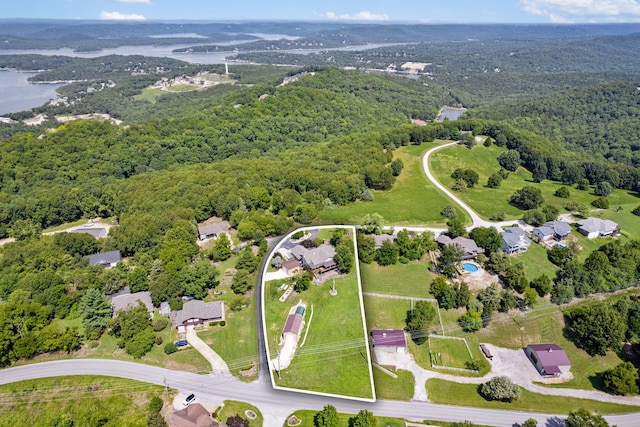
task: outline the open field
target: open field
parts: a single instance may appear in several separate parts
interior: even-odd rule
[[[440,192],[428,181],[422,169],[422,156],[428,149],[438,144],[432,143],[426,143],[419,146],[409,146],[401,147],[394,151],[394,157],[402,160],[405,167],[391,190],[383,191],[371,191],[374,195],[374,200],[370,202],[357,202],[328,211],[322,211],[316,220],[323,224],[361,224],[364,215],[376,212],[384,218],[384,225],[425,225],[446,227],[445,218],[440,215],[441,210],[447,205],[453,203]],[[464,212],[456,207],[459,216],[466,223],[471,222]]]
[[[538,394],[522,389],[522,395],[520,399],[511,403],[487,400],[478,393],[479,385],[456,383],[438,379],[432,379],[427,381],[426,387],[430,400],[435,403],[456,405],[462,402],[468,406],[484,408],[508,410],[515,410],[566,414],[571,411],[584,408],[604,414],[628,413],[638,411],[640,408],[636,406],[623,405],[569,397],[562,397]]]
[[[598,197],[593,194],[593,189],[585,191],[569,187],[570,193],[570,199],[557,198],[554,193],[563,184],[547,180],[538,184],[533,182],[530,172],[521,167],[504,180],[499,188],[493,189],[485,187],[489,176],[500,169],[497,159],[498,155],[507,150],[502,147],[477,145],[470,150],[464,146],[456,145],[434,153],[430,159],[430,167],[436,177],[441,183],[449,188],[455,183],[451,175],[454,170],[459,168],[475,170],[479,176],[479,183],[473,188],[457,194],[460,198],[466,202],[483,217],[487,218],[499,212],[506,212],[508,219],[515,219],[521,217],[523,211],[509,204],[508,201],[513,192],[525,186],[533,186],[540,188],[545,199],[545,203],[555,206],[562,212],[567,201],[574,201],[591,207],[590,203]],[[640,237],[640,222],[637,217],[630,213],[640,202],[636,194],[625,190],[616,190],[608,196],[610,203],[610,209],[604,210],[595,210],[589,215],[610,219],[620,224],[623,232],[628,233],[632,237]],[[618,207],[623,208],[616,213]]]
[[[142,93],[134,96],[134,99],[144,101],[151,103],[155,103],[159,97],[163,95],[163,93],[160,88],[152,87],[148,87],[143,89],[142,88]]]
[[[410,401],[413,397],[415,380],[412,374],[408,371],[400,370],[394,372],[399,378],[394,378],[379,369],[374,367],[373,373],[377,399],[389,399],[406,401]]]
[[[548,277],[553,278],[558,267],[550,262],[547,257],[547,250],[540,244],[532,242],[528,249],[523,253],[511,256],[511,260],[513,264],[518,263],[522,263],[524,267],[524,271],[527,278],[530,281],[539,276],[545,273]]]
[[[428,269],[428,257],[426,254],[420,262],[410,262],[406,264],[399,263],[395,265],[381,267],[375,262],[368,264],[360,263],[361,275],[363,291],[386,294],[428,298],[432,298],[429,289],[431,283],[436,276]]]
[[[300,410],[293,413],[301,422],[298,427],[315,427],[314,421],[313,419],[317,411],[307,410]],[[405,420],[398,418],[376,417],[377,422],[376,427],[405,427]],[[346,414],[338,413],[339,417],[338,426],[349,426],[349,419],[353,417],[356,414]],[[282,426],[286,426],[286,423]]]
[[[90,376],[75,376],[71,377],[58,377],[24,381],[0,386],[0,399],[3,403],[0,407],[0,427],[65,425],[98,425],[146,427],[147,406],[152,396],[163,397],[163,388],[136,381],[118,378]]]
[[[251,426],[260,427],[263,425],[264,420],[262,415],[258,408],[248,403],[230,400],[225,400],[223,403],[222,408],[218,408],[216,418],[223,423],[230,417],[234,416],[237,414],[245,419],[249,418],[245,415],[245,411],[250,410],[254,412],[257,416],[254,420],[249,420]]]
[[[369,296],[364,296],[363,298],[368,329],[405,329],[407,313],[410,309],[411,305],[409,300],[393,299]]]
[[[454,339],[438,338],[431,336],[429,339],[429,348],[431,352],[437,359],[437,364],[444,367],[462,368],[463,369],[468,368],[469,363],[474,362],[466,346],[464,341]]]
[[[267,282],[265,292],[265,321],[271,359],[277,357],[276,347],[289,312],[290,308],[301,300],[307,304],[305,324],[299,346],[307,333],[304,346],[297,349],[291,364],[287,369],[282,370],[276,380],[277,386],[365,398],[373,398],[368,352],[365,341],[356,273],[354,272],[335,280],[338,295],[332,296],[328,293],[333,282],[327,282],[322,285],[312,284],[309,289],[301,294],[292,293],[285,302],[279,302],[278,282]],[[309,320],[313,306],[313,319]]]

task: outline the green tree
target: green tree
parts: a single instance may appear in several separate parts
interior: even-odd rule
[[[213,246],[210,252],[210,256],[213,261],[224,261],[230,258],[232,254],[231,249],[231,243],[226,233],[220,233]]]
[[[492,188],[499,188],[501,185],[502,180],[502,176],[497,172],[496,172],[489,176],[487,183],[487,187]]]
[[[119,347],[124,348],[126,352],[136,358],[140,358],[152,349],[155,342],[155,336],[152,329],[152,324],[146,306],[140,302],[135,306],[130,306],[123,310],[120,310],[115,318],[110,321],[111,333],[118,338],[117,343]]]
[[[366,214],[363,220],[363,225],[362,230],[367,234],[380,234],[382,229],[383,221],[383,217],[375,212],[371,214]]]
[[[134,268],[128,271],[127,278],[130,290],[133,293],[143,291],[147,291],[149,288],[149,282],[147,269],[144,267],[139,265]]]
[[[376,427],[377,423],[377,420],[373,413],[367,410],[360,410],[355,416],[349,419],[349,427]]]
[[[464,314],[458,318],[458,322],[463,330],[466,332],[475,332],[483,328],[483,320],[481,315],[477,310],[470,309]]]
[[[509,171],[515,172],[521,163],[521,160],[519,152],[515,150],[509,150],[500,154],[497,159],[500,166]]]
[[[562,186],[556,190],[554,194],[556,197],[563,198],[568,198],[570,197],[570,193],[568,188],[564,186]]]
[[[609,427],[608,423],[601,415],[593,413],[585,409],[578,409],[578,410],[569,412],[567,419],[565,421],[565,427]]]
[[[381,266],[395,265],[398,261],[399,251],[397,245],[394,244],[387,240],[382,243],[381,247],[376,250],[375,261]]]
[[[438,276],[433,281],[430,286],[430,291],[438,301],[440,307],[447,310],[453,308],[457,306],[457,295],[456,291],[452,286],[447,283],[446,279],[442,276]]]
[[[391,162],[390,166],[392,173],[392,175],[396,177],[399,176],[402,170],[404,165],[401,159],[396,159]]]
[[[608,209],[610,205],[609,200],[605,197],[601,197],[597,199],[596,199],[591,202],[591,205],[599,209]]]
[[[457,215],[456,210],[454,206],[450,204],[447,204],[442,210],[439,214],[443,216],[446,218],[452,219],[456,217]]]
[[[260,263],[260,258],[256,257],[253,253],[252,249],[248,246],[241,252],[239,257],[235,265],[235,268],[241,270],[246,270],[251,273],[256,271]]]
[[[637,394],[639,391],[638,383],[639,379],[638,371],[631,362],[624,362],[611,369],[607,370],[602,373],[602,379],[605,390],[610,393],[618,395]]]
[[[296,292],[302,292],[308,290],[309,287],[313,278],[312,274],[307,271],[295,276],[295,281],[294,288]]]
[[[337,263],[341,272],[347,274],[350,272],[354,265],[355,259],[353,248],[353,242],[350,238],[341,241],[336,248],[336,254],[334,255],[334,259]]]
[[[448,236],[452,239],[454,239],[457,237],[463,236],[466,234],[466,230],[462,222],[459,218],[455,217],[447,221],[448,228],[447,231]]]
[[[538,421],[532,418],[529,418],[522,423],[522,427],[537,427],[538,425]]]
[[[338,427],[339,423],[339,419],[337,411],[335,407],[331,405],[326,405],[322,410],[317,412],[314,416],[314,427]]]
[[[441,250],[438,267],[443,274],[448,277],[453,277],[456,273],[456,265],[462,261],[463,250],[460,245],[456,244],[452,244],[443,246]]]
[[[595,189],[594,188],[594,193],[595,195],[605,197],[609,195],[613,191],[613,187],[609,182],[605,181],[602,181],[598,182]]]
[[[510,198],[510,203],[511,203],[525,210],[534,209],[541,205],[544,201],[540,188],[530,186],[526,186],[521,189],[514,192]]]
[[[239,269],[234,275],[232,279],[231,290],[236,294],[245,294],[249,290],[253,288],[253,278],[252,274],[248,271],[243,269]]]
[[[619,312],[608,304],[603,302],[599,302],[576,307],[569,310],[566,314],[570,321],[569,326],[572,333],[578,345],[591,354],[604,355],[608,349],[615,350],[619,349],[625,336],[627,328],[625,320]]]
[[[474,240],[477,245],[485,250],[486,256],[490,256],[495,252],[501,251],[502,245],[502,235],[493,227],[486,228],[482,227],[475,227],[470,233],[470,238]]]
[[[361,262],[369,264],[375,259],[376,251],[375,244],[376,246],[375,239],[370,235],[364,234],[359,232],[357,235],[358,255]]]
[[[436,309],[434,305],[426,301],[417,301],[414,305],[414,309],[407,312],[406,325],[406,329],[410,334],[414,342],[419,345],[423,344],[426,340],[428,335],[428,328],[430,324],[436,316]]]
[[[20,219],[15,221],[8,230],[8,235],[18,241],[34,239],[38,239],[42,231],[42,226],[39,224],[29,219],[24,220]]]
[[[552,291],[553,287],[553,283],[551,279],[544,274],[532,280],[530,284],[531,288],[535,289],[540,297],[543,297]]]
[[[89,288],[80,300],[79,311],[82,317],[82,322],[85,329],[85,333],[88,339],[94,340],[99,338],[108,325],[112,315],[112,307],[110,302],[99,289]]]
[[[521,390],[519,386],[511,381],[509,377],[505,376],[499,376],[493,378],[487,382],[482,384],[480,388],[480,393],[489,400],[495,400],[511,402],[520,398],[521,394]]]

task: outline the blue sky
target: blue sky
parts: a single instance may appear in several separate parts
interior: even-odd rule
[[[236,1],[204,0],[4,0],[0,13],[0,18],[101,19],[176,20],[322,20],[345,21],[380,21],[510,23],[589,22],[640,22],[640,0],[437,0],[325,0],[321,1],[299,0],[240,0]]]

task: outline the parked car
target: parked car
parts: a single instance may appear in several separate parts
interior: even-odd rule
[[[195,401],[196,399],[195,395],[193,393],[189,395],[184,399],[183,404],[185,406],[187,406]]]
[[[194,299],[194,297],[192,296],[183,296],[182,299],[184,301],[190,301]]]
[[[183,347],[188,345],[188,344],[187,340],[183,339],[179,340],[174,343],[176,346],[177,347]]]

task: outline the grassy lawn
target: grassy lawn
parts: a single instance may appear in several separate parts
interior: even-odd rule
[[[222,407],[216,410],[217,414],[215,418],[224,423],[228,418],[236,415],[237,414],[243,418],[249,420],[249,425],[252,427],[262,427],[264,419],[258,408],[248,403],[230,400],[224,400]],[[248,410],[253,411],[257,416],[254,420],[250,420],[244,412]]]
[[[602,414],[611,414],[626,413],[638,411],[639,407],[602,402],[591,400],[538,394],[522,389],[522,395],[520,399],[512,403],[493,401],[488,401],[481,396],[478,391],[479,386],[472,384],[461,384],[438,379],[427,380],[427,392],[430,400],[435,403],[458,405],[461,401],[467,406],[495,409],[555,413],[564,414],[584,407]]]
[[[449,188],[455,183],[451,175],[456,168],[471,168],[479,174],[479,183],[473,188],[457,195],[466,202],[483,217],[487,218],[498,212],[506,212],[508,219],[515,219],[521,217],[523,211],[509,204],[508,201],[513,192],[525,186],[535,186],[540,188],[547,204],[554,205],[563,213],[564,206],[569,200],[590,206],[591,202],[597,198],[593,193],[593,188],[586,191],[570,188],[570,199],[557,198],[554,193],[563,184],[546,180],[538,184],[533,182],[530,172],[521,167],[502,182],[500,188],[492,189],[485,186],[490,175],[500,169],[497,158],[500,153],[507,150],[502,147],[477,145],[470,150],[464,146],[453,146],[434,153],[430,160],[430,167],[436,177],[441,183]],[[603,211],[593,211],[590,215],[603,217],[619,223],[623,231],[634,237],[640,236],[640,222],[630,211],[640,203],[638,196],[625,190],[616,190],[608,196],[611,208]],[[621,212],[615,212],[618,206],[622,207]]]
[[[307,410],[299,410],[290,415],[295,415],[301,422],[298,427],[315,427],[313,419],[317,411]],[[398,418],[376,417],[377,422],[376,427],[405,427],[405,420]],[[350,425],[349,420],[356,414],[348,414],[338,413],[339,417],[338,426],[346,426]],[[282,427],[287,427],[287,423],[285,422]]]
[[[426,254],[421,261],[382,267],[375,263],[368,264],[360,263],[363,292],[369,292],[396,295],[431,298],[432,296],[429,292],[429,287],[435,276],[428,268],[428,257]]]
[[[408,313],[411,307],[410,301],[406,300],[384,298],[368,296],[364,296],[363,298],[368,329],[403,329],[406,325],[405,321]]]
[[[0,407],[0,427],[27,426],[71,425],[70,421],[75,425],[98,425],[143,427],[147,426],[146,418],[148,411],[147,407],[152,395],[163,397],[163,388],[131,380],[109,377],[87,376],[75,376],[71,377],[60,377],[23,381],[0,386],[0,399],[4,402]]]
[[[372,399],[373,395],[368,358],[368,349],[365,345],[357,279],[354,271],[348,275],[335,280],[338,295],[332,297],[328,292],[333,283],[327,282],[320,286],[312,284],[309,289],[301,294],[292,294],[284,303],[279,301],[278,282],[267,282],[265,294],[265,319],[269,349],[271,358],[277,357],[276,346],[280,339],[280,335],[291,307],[301,300],[307,304],[305,315],[305,326],[301,334],[299,346],[307,333],[304,346],[297,349],[290,366],[280,372],[280,378],[276,377],[277,386]],[[313,306],[313,319],[309,320]]]
[[[163,94],[160,88],[148,87],[143,89],[141,94],[134,96],[134,99],[139,100],[145,101],[151,103],[156,103],[157,99]]]
[[[445,367],[464,368],[468,368],[467,364],[472,362],[473,360],[464,342],[456,339],[448,339],[429,337],[429,343],[430,351],[436,356],[438,364]]]
[[[170,86],[169,85],[168,90],[171,92],[179,92],[192,91],[196,89],[196,87],[192,85],[188,84],[178,84]]]
[[[439,214],[446,204],[454,204],[435,188],[427,179],[422,169],[422,156],[428,149],[438,144],[433,143],[426,144],[401,147],[394,151],[394,157],[402,160],[405,167],[391,190],[383,191],[372,191],[374,195],[374,200],[370,202],[357,202],[328,211],[324,211],[319,214],[317,221],[323,224],[360,224],[365,214],[377,213],[384,217],[384,225],[420,225],[445,226],[445,219]],[[462,210],[458,210],[458,215],[466,222],[471,221]]]
[[[83,218],[76,221],[72,222],[65,223],[54,227],[52,227],[42,230],[43,233],[48,233],[52,232],[65,230],[70,228],[79,226],[83,225],[87,223],[87,219]]]
[[[377,399],[387,399],[409,401],[413,398],[415,380],[413,375],[410,371],[400,370],[394,372],[399,378],[394,378],[377,368],[373,368],[373,373]]]
[[[523,264],[526,277],[530,281],[539,276],[545,273],[548,277],[553,278],[558,268],[548,260],[546,248],[539,244],[532,242],[528,249],[523,253],[510,257],[513,264],[521,262]]]

